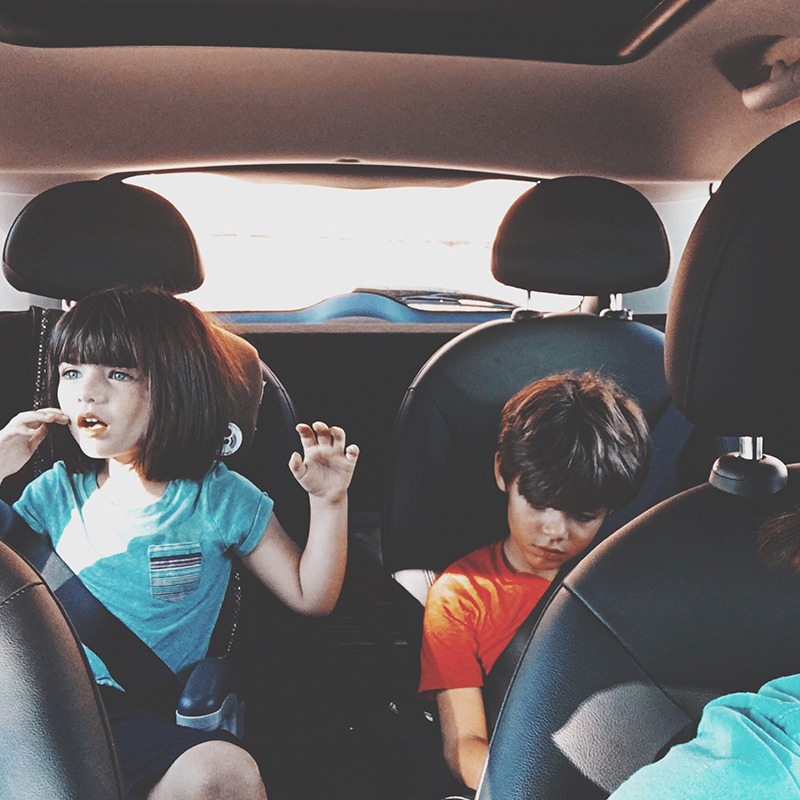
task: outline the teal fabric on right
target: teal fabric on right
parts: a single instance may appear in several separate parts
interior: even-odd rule
[[[762,800],[790,800],[800,797],[800,675],[791,675],[768,682],[756,693],[737,693],[717,698],[706,706],[695,739],[672,748],[663,759],[639,770],[611,794],[610,800]]]

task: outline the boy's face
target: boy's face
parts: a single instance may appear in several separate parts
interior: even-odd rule
[[[553,508],[535,508],[519,493],[517,480],[508,488],[496,468],[495,472],[499,488],[508,494],[508,519],[510,534],[504,545],[504,552],[510,565],[517,571],[533,573],[549,580],[553,579],[563,564],[580,553],[591,543],[606,516],[606,511],[588,512],[584,515],[575,515]]]

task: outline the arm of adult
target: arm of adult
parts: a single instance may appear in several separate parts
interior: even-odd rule
[[[69,417],[58,408],[45,408],[37,410],[23,412],[14,416],[0,432],[0,482],[20,469],[24,466],[47,435],[50,425],[55,424],[69,424]]]
[[[437,702],[443,739],[444,754],[448,765],[454,776],[471,789],[476,790],[481,776],[488,749],[488,733],[481,688],[476,687],[441,690],[437,695]]]
[[[340,428],[327,426],[324,422],[316,422],[311,426],[302,424],[297,427],[305,455],[294,453],[288,465],[298,481],[309,494],[310,506],[309,536],[305,549],[301,550],[285,532],[273,514],[259,543],[243,562],[263,584],[292,609],[304,615],[316,616],[330,613],[336,604],[344,577],[347,554],[347,492],[359,453],[355,445],[345,446],[345,432]]]

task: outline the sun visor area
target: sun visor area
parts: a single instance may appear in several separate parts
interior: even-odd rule
[[[669,385],[675,404],[690,421],[725,436],[758,436],[772,420],[784,392],[798,380],[800,331],[796,306],[800,290],[800,122],[771,136],[745,156],[724,180],[700,216],[687,245],[675,279],[666,328],[666,366]]]

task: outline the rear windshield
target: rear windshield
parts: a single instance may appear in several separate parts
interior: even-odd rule
[[[517,180],[482,180],[460,186],[357,189],[290,183],[254,182],[216,174],[176,173],[138,176],[127,181],[161,193],[181,211],[196,235],[206,271],[205,284],[187,296],[201,308],[211,311],[280,311],[300,309],[359,288],[422,291],[457,291],[525,305],[526,292],[497,283],[490,272],[491,247],[499,222],[512,203],[533,184]],[[530,306],[545,311],[565,311],[577,307],[581,298],[534,293]]]

